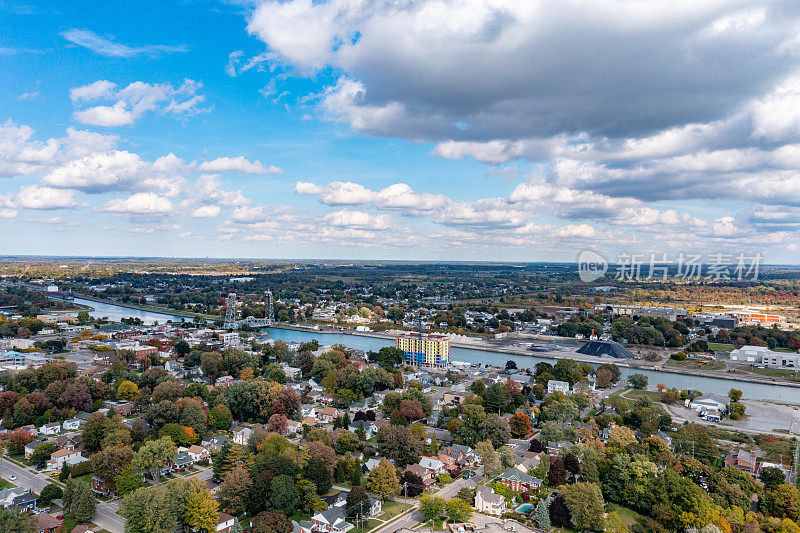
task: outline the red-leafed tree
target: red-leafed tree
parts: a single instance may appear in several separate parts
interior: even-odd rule
[[[528,415],[524,413],[516,413],[510,418],[509,424],[512,435],[517,438],[526,436],[531,432],[532,426],[531,421]]]

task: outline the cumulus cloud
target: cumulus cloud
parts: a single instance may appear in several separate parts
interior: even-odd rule
[[[192,212],[191,216],[194,218],[213,218],[219,216],[221,210],[219,206],[213,205],[205,205],[199,207]]]
[[[33,185],[21,187],[16,199],[16,205],[21,208],[47,210],[54,209],[71,208],[77,205],[75,198],[75,191],[66,189],[58,189]]]
[[[198,167],[201,171],[208,172],[221,172],[234,171],[246,174],[281,174],[283,170],[279,167],[271,165],[267,168],[259,161],[250,161],[241,155],[236,157],[222,157],[206,162],[200,163]]]
[[[413,213],[421,213],[430,212],[447,204],[449,200],[445,195],[415,192],[410,186],[404,183],[396,183],[377,191],[370,190],[358,183],[337,181],[322,185],[306,182],[298,182],[295,187],[295,193],[317,195],[321,203],[334,206],[343,205],[356,205],[371,204],[380,209],[405,211]]]
[[[331,226],[364,229],[382,230],[390,228],[392,221],[388,215],[371,215],[365,212],[352,210],[340,210],[323,216],[324,221]]]
[[[151,84],[139,81],[134,82],[123,88],[117,90],[117,85],[107,80],[100,80],[91,84],[71,89],[70,96],[75,106],[81,106],[89,102],[95,102],[99,100],[113,100],[114,104],[93,106],[83,109],[76,109],[72,117],[80,123],[97,126],[112,127],[132,125],[148,112],[159,111],[163,114],[169,114],[189,116],[208,111],[201,106],[205,99],[205,95],[197,94],[203,84],[185,78],[181,85],[176,87],[169,83]]]
[[[125,199],[115,199],[111,200],[101,207],[100,211],[123,214],[138,215],[164,215],[172,212],[173,208],[172,203],[166,198],[153,193],[136,193]]]
[[[110,36],[101,36],[89,30],[74,28],[61,33],[61,37],[74,44],[89,49],[102,56],[111,57],[130,58],[139,55],[145,55],[154,56],[160,53],[165,53],[184,52],[188,51],[188,46],[184,45],[175,46],[163,45],[154,45],[130,46],[114,41],[114,38]]]

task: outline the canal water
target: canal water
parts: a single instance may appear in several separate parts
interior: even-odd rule
[[[620,367],[623,378],[635,373],[647,374],[651,385],[662,383],[669,387],[700,390],[705,393],[726,394],[732,387],[743,391],[743,397],[750,399],[763,399],[800,405],[800,389],[782,385],[749,382],[644,369],[636,369]],[[305,342],[315,339],[322,345],[342,344],[351,348],[376,351],[383,347],[394,345],[392,340],[339,333],[325,333],[313,331],[301,331],[278,328],[263,328],[261,331],[266,337],[287,342]],[[451,359],[455,361],[503,366],[508,360],[513,360],[519,368],[533,368],[537,362],[553,363],[554,359],[511,353],[502,353],[470,348],[451,347]],[[146,324],[188,321],[192,320],[180,316],[134,309],[76,298],[73,302],[95,308],[89,315],[98,318],[106,317],[113,321],[119,321],[123,318],[138,317]],[[565,350],[564,357],[569,357],[569,352]],[[565,339],[567,344],[572,339]]]

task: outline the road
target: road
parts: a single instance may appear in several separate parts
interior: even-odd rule
[[[15,475],[17,479],[13,483],[20,487],[29,488],[38,493],[47,485],[52,481],[46,474],[37,473],[22,467],[4,457],[0,458],[0,476],[7,479],[9,475]],[[96,513],[92,521],[100,527],[107,530],[112,533],[122,533],[124,530],[124,519],[115,513],[119,506],[119,500],[111,502],[102,502],[98,501],[96,507]]]
[[[418,509],[419,502],[415,500],[413,510],[400,518],[370,533],[393,533],[404,528],[411,528],[424,521],[424,517]],[[483,478],[483,465],[476,470],[476,475],[468,479],[464,479],[460,477],[444,487],[437,492],[435,495],[447,499],[455,497],[458,492],[463,488],[474,488]],[[403,498],[402,501],[408,501]]]

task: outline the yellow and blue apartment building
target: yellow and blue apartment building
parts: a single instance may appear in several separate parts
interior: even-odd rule
[[[416,366],[441,367],[447,367],[450,363],[450,341],[448,337],[441,335],[437,335],[413,333],[399,335],[396,339],[396,347],[404,352],[405,356],[404,363]]]

